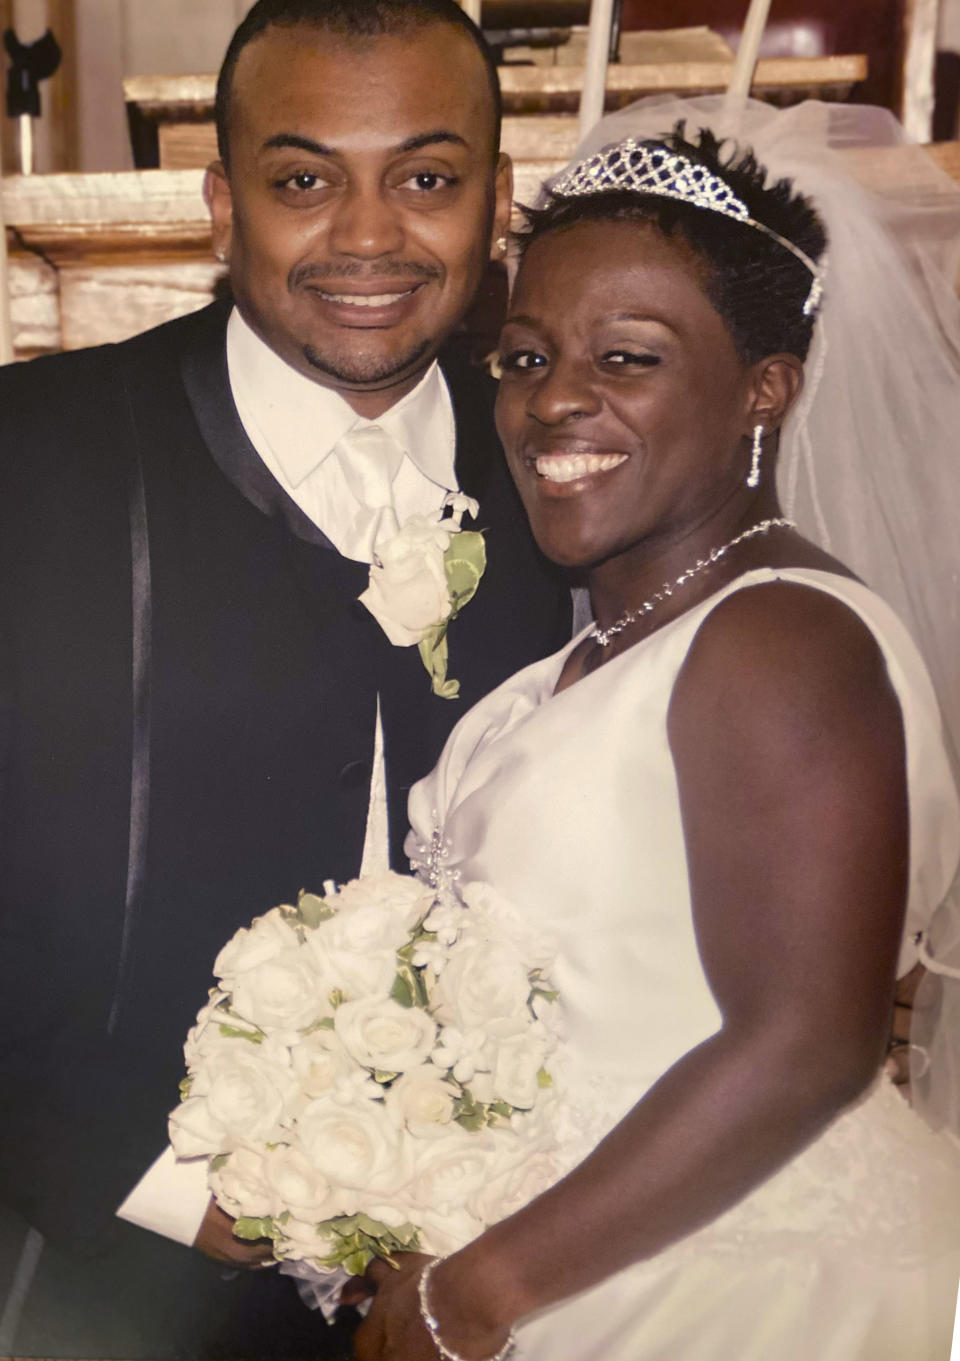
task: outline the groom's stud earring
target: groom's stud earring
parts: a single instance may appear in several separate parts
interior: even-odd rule
[[[221,263],[227,263],[227,252],[222,248],[215,251],[216,259]]]
[[[752,457],[750,470],[746,480],[746,485],[751,488],[756,488],[760,482],[760,466],[762,454],[762,440],[764,433],[764,427],[758,423],[753,430]]]

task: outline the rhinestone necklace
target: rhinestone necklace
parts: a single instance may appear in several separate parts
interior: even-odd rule
[[[603,648],[607,647],[617,635],[644,616],[652,612],[656,606],[672,595],[676,589],[684,586],[692,579],[724,557],[735,546],[759,534],[764,534],[775,528],[795,528],[795,522],[785,518],[769,518],[756,523],[722,546],[711,549],[705,558],[698,559],[695,564],[683,571],[672,583],[668,582],[635,610],[628,610],[606,629],[601,629],[595,623],[587,637],[593,639]]]

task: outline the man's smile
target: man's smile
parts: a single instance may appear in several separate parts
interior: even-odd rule
[[[402,323],[420,306],[420,294],[428,280],[418,281],[412,284],[406,281],[386,280],[363,281],[338,279],[329,281],[326,286],[316,281],[307,284],[304,289],[325,318],[328,325],[364,330],[377,329],[389,329]]]
[[[358,307],[375,307],[386,306],[412,294],[420,284],[402,291],[394,292],[385,292],[367,295],[359,293],[335,293],[320,289],[314,290],[326,300]]]

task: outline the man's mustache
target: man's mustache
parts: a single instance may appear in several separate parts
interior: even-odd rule
[[[288,275],[288,286],[292,290],[314,282],[349,279],[367,281],[382,278],[411,278],[418,281],[432,281],[441,277],[441,269],[434,265],[413,261],[387,259],[374,262],[367,266],[357,262],[305,262],[294,267]]]

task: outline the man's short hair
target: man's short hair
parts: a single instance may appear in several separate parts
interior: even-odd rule
[[[359,38],[408,33],[432,25],[444,23],[462,29],[481,55],[486,70],[493,112],[493,154],[495,158],[499,148],[502,102],[495,56],[480,30],[454,0],[257,0],[235,32],[227,50],[218,78],[215,111],[219,155],[225,167],[229,165],[229,125],[232,82],[238,58],[248,44],[271,27],[309,27],[342,37]]]

